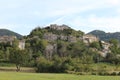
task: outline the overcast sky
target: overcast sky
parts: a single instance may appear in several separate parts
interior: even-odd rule
[[[50,24],[65,24],[77,30],[81,30],[87,33],[88,32],[96,29],[103,30],[107,32],[115,32],[119,31],[120,33],[120,0],[0,0],[0,28],[6,28],[14,31],[19,33],[23,35],[27,35],[33,29],[38,26],[38,25],[43,27]]]

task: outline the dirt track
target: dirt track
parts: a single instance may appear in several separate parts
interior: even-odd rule
[[[37,72],[35,70],[35,68],[22,67],[21,68],[20,72],[24,72],[33,73]],[[16,72],[16,67],[0,67],[0,72],[4,71],[9,72],[9,71]]]

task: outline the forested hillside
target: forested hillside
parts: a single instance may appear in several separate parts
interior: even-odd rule
[[[91,31],[91,32],[87,34],[92,34],[98,37],[100,38],[98,39],[105,41],[109,41],[111,39],[118,39],[120,42],[120,32],[111,33],[107,33],[103,31],[97,30],[93,30],[95,31]]]
[[[9,30],[5,29],[0,29],[0,36],[6,36],[4,35],[9,36],[15,36],[20,39],[21,37],[22,39],[22,35],[19,34]]]

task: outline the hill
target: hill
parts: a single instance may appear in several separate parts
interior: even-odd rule
[[[111,33],[107,33],[103,31],[99,30],[95,30],[90,32],[87,34],[91,34],[96,36],[101,40],[106,41],[110,41],[108,40],[115,38],[113,39],[118,39],[120,42],[120,32]]]
[[[33,30],[32,31],[28,37],[32,37],[36,36],[42,39],[48,40],[51,41],[55,41],[59,39],[60,40],[74,42],[75,42],[78,40],[76,39],[82,37],[82,35],[85,34],[81,31],[77,31],[73,29],[66,25],[60,25],[52,24],[52,25],[42,28],[38,27]]]
[[[5,29],[0,29],[0,36],[5,36],[3,35],[11,36],[15,36],[19,39],[22,38],[22,35],[19,34],[15,32]]]

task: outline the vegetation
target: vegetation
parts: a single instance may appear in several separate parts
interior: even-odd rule
[[[47,73],[42,74],[28,73],[23,73],[9,72],[0,72],[0,80],[119,80],[120,78],[119,76],[90,76],[88,75],[84,76],[86,75],[82,76],[80,75],[66,74],[45,74]],[[7,78],[6,76],[7,74]]]
[[[108,74],[113,75],[112,72],[115,72],[118,70],[119,72],[120,58],[119,59],[120,50],[119,41],[115,39],[111,39],[109,42],[111,44],[110,49],[111,52],[107,53],[107,56],[103,58],[99,52],[102,51],[103,47],[100,41],[96,42],[93,42],[89,44],[85,44],[82,40],[81,37],[82,37],[84,33],[83,32],[74,30],[70,28],[66,29],[59,29],[61,28],[55,29],[49,27],[45,28],[36,27],[30,34],[30,35],[24,37],[24,38],[26,41],[26,45],[24,50],[19,49],[18,44],[19,44],[19,40],[17,40],[17,39],[13,41],[12,45],[9,43],[0,43],[0,60],[2,64],[4,63],[8,64],[7,63],[16,65],[17,71],[21,71],[20,70],[21,65],[22,67],[26,66],[27,67],[34,67],[36,68],[36,72],[41,73],[65,73],[84,74],[95,74],[99,75]],[[100,67],[96,66],[98,67],[92,66],[95,64],[99,64]],[[113,67],[109,68],[109,66],[113,66],[117,66],[115,68]],[[47,32],[48,36],[44,36]],[[106,64],[111,64],[108,66],[109,65],[103,65]],[[114,71],[111,72],[111,69],[112,70]],[[104,63],[102,64],[99,63]]]
[[[100,40],[107,41],[108,41],[113,38],[119,40],[120,42],[120,36],[119,38],[120,32],[111,33],[107,33],[103,31],[98,30],[94,30],[94,31],[88,33],[88,34],[92,34],[100,38]]]
[[[3,35],[11,36],[15,36],[20,39],[22,38],[22,35],[19,34],[9,30],[5,29],[0,29],[0,36],[5,36]]]

